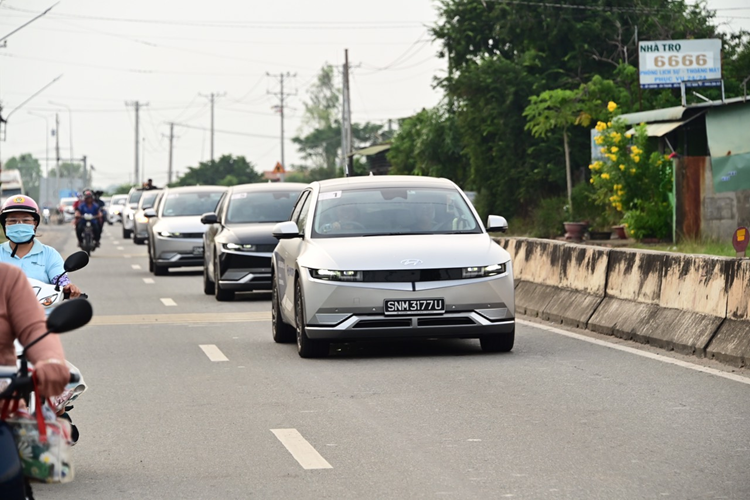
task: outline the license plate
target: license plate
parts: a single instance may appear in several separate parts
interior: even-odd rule
[[[388,299],[384,301],[384,313],[387,315],[411,314],[418,313],[445,313],[445,302],[443,298],[433,298],[431,299]]]
[[[193,254],[196,255],[203,255],[203,247],[201,246],[194,246],[193,249]]]

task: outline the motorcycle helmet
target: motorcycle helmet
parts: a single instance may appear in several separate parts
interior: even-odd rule
[[[9,214],[15,212],[22,212],[31,214],[37,224],[39,224],[40,220],[39,208],[36,202],[30,197],[23,195],[11,196],[4,202],[0,211],[0,224],[5,231],[6,219]]]

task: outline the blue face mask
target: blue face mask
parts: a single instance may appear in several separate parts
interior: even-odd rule
[[[35,229],[34,225],[28,224],[15,224],[13,225],[6,225],[5,232],[8,239],[14,243],[21,244],[29,242],[35,234]]]

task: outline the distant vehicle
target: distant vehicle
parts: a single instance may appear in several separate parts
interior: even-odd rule
[[[163,191],[159,190],[149,190],[143,192],[136,209],[134,213],[133,226],[133,240],[135,244],[142,245],[148,238],[148,219],[144,214],[145,210],[154,207],[158,196]]]
[[[275,223],[289,220],[292,209],[301,191],[307,186],[303,183],[254,183],[231,187],[219,203],[216,212],[204,214],[200,221],[209,226],[203,238],[204,256],[204,294],[214,294],[218,301],[233,300],[236,291],[271,290],[271,255],[278,241],[271,235]]]
[[[127,195],[114,195],[111,199],[109,209],[107,213],[108,221],[110,225],[116,222],[120,222],[125,203],[127,202]]]
[[[129,190],[127,201],[124,206],[121,218],[123,228],[122,231],[122,235],[123,239],[127,239],[131,237],[134,227],[134,218],[138,203],[145,189],[133,187]]]
[[[0,174],[0,180],[2,183],[0,197],[0,204],[4,202],[9,197],[17,195],[25,194],[24,189],[23,182],[20,171],[16,170],[3,170]]]
[[[203,235],[207,227],[201,223],[201,216],[206,213],[215,212],[218,202],[228,188],[220,186],[186,186],[188,187],[165,188],[157,203],[156,207],[145,210],[144,215],[149,218],[148,233],[149,270],[158,276],[166,275],[170,267],[203,266]]]
[[[515,324],[513,271],[509,253],[490,238],[488,231],[506,231],[508,222],[502,217],[489,214],[486,229],[466,196],[452,181],[428,177],[387,175],[324,180],[312,183],[302,192],[289,221],[277,224],[272,231],[279,242],[273,253],[271,316],[273,338],[277,342],[297,342],[298,353],[303,358],[328,356],[330,342],[349,342],[368,339],[422,338],[478,338],[483,351],[506,352],[513,348]]]
[[[79,199],[76,197],[69,197],[60,199],[59,210],[63,218],[63,222],[70,222],[74,220],[75,214],[74,204]]]

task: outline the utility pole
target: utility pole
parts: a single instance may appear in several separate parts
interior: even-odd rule
[[[345,177],[353,176],[353,158],[349,157],[352,147],[351,114],[350,101],[349,70],[348,49],[345,49],[345,60],[343,68],[343,81],[342,104],[342,165],[345,171]]]
[[[87,156],[83,155],[82,159],[83,173],[83,178],[84,190],[88,185],[88,181],[87,160]]]
[[[171,184],[172,180],[173,158],[173,151],[174,129],[174,122],[169,123],[170,127],[169,138],[169,161],[168,168],[167,185]]]
[[[138,100],[133,102],[126,102],[126,106],[133,106],[135,110],[135,158],[134,183],[137,185],[141,183],[139,175],[139,149],[140,145],[139,124],[139,112],[141,107],[148,106],[148,103],[140,103]]]
[[[60,156],[59,133],[59,113],[55,113],[55,125],[56,157],[56,186],[55,199],[59,201],[60,185]]]
[[[284,145],[284,122],[285,102],[285,98],[289,96],[293,96],[297,95],[296,91],[293,93],[284,93],[284,77],[296,77],[296,74],[291,74],[287,72],[286,74],[282,73],[279,73],[278,77],[280,85],[280,90],[278,93],[268,92],[268,94],[277,96],[280,102],[278,109],[280,113],[281,123],[280,129],[281,135],[281,148],[280,152],[281,156],[281,164],[283,168],[285,168]],[[267,72],[268,76],[275,76]]]
[[[223,96],[227,94],[223,92],[221,93],[211,93],[209,96],[201,94],[200,95],[209,99],[211,108],[210,115],[210,157],[212,163],[214,160],[214,135],[215,137],[214,128],[214,118],[215,98]]]

